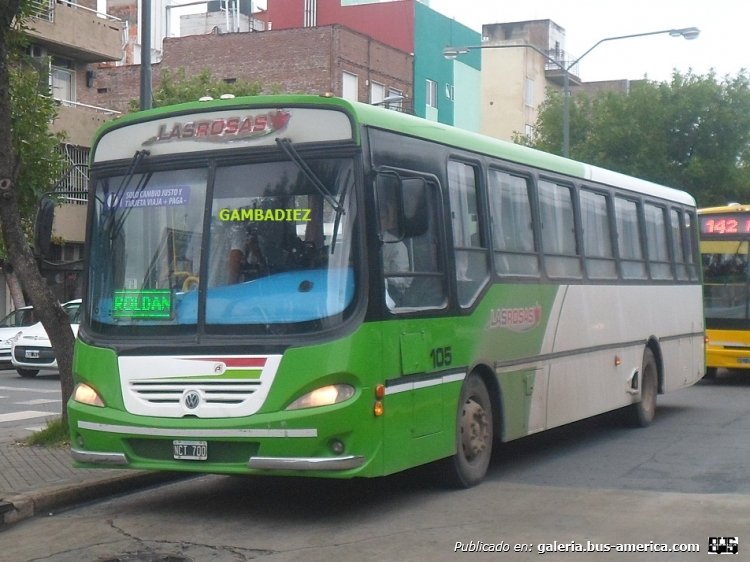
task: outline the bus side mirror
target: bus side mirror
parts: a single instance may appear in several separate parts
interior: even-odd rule
[[[56,203],[51,197],[45,196],[40,201],[36,216],[34,232],[34,243],[35,253],[39,256],[44,257],[48,257],[50,252],[52,232]]]

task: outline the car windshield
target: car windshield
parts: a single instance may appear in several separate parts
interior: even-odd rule
[[[37,320],[33,308],[22,308],[14,311],[7,315],[4,319],[0,320],[0,328],[6,328],[25,327],[34,324]]]
[[[354,239],[356,208],[352,159],[328,158],[294,162],[290,160],[209,168],[176,170],[98,178],[96,182],[96,202],[91,233],[91,267],[89,273],[89,301],[92,328],[103,333],[134,334],[193,332],[199,329],[208,333],[300,333],[329,327],[350,314],[355,292]]]

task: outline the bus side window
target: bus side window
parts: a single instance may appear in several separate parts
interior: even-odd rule
[[[528,179],[491,168],[489,172],[488,188],[492,219],[492,233],[495,255],[495,272],[500,275],[526,275],[539,276],[539,263],[533,226],[532,211]]]
[[[489,265],[487,245],[483,240],[479,197],[477,179],[477,171],[475,167],[461,162],[448,161],[448,177],[456,275],[459,304],[463,307],[470,306],[489,278]]]
[[[539,180],[538,187],[542,225],[542,239],[546,272],[551,277],[581,277],[581,262],[577,252],[575,229],[575,218],[571,188],[545,180]]]
[[[584,253],[586,260],[588,276],[593,279],[613,279],[617,277],[617,271],[610,227],[610,218],[606,195],[581,188],[579,194],[580,200]]]
[[[387,307],[395,312],[400,309],[437,308],[444,307],[447,301],[445,288],[444,269],[440,261],[439,232],[438,222],[439,194],[436,186],[420,177],[402,178],[395,173],[384,172],[378,175],[377,194],[382,267],[385,280],[385,298]]]
[[[646,226],[646,234],[651,275],[653,279],[673,279],[667,241],[667,229],[665,213],[665,208],[647,203],[644,206],[644,210]]]
[[[680,218],[680,213],[678,209],[672,208],[670,211],[670,221],[672,240],[672,247],[675,266],[676,278],[679,280],[687,280],[689,276],[687,257],[685,253],[683,229]]]
[[[638,212],[638,203],[616,196],[615,201],[615,211],[618,239],[618,247],[622,271],[623,279],[646,279],[646,271],[640,235],[640,216]]]

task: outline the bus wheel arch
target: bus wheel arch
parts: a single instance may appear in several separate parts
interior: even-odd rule
[[[639,400],[626,408],[628,424],[637,427],[645,427],[651,424],[655,417],[657,404],[657,396],[660,391],[660,385],[663,389],[662,374],[659,347],[653,345],[649,342],[644,348],[642,364],[638,383],[640,391]]]
[[[665,377],[664,372],[663,356],[661,346],[658,339],[654,335],[647,340],[646,349],[650,349],[654,357],[655,363],[656,363],[658,388],[658,394],[665,394],[665,385],[664,381]]]
[[[497,415],[496,403],[492,396],[496,389],[490,389],[492,377],[488,376],[485,369],[473,368],[463,381],[456,410],[455,453],[441,462],[441,475],[444,481],[452,487],[467,488],[477,485],[483,480],[488,468],[492,453]]]

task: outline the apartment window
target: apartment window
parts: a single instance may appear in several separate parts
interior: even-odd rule
[[[398,111],[403,111],[403,100],[406,98],[402,90],[395,89],[393,88],[389,88],[388,93],[389,98],[398,100],[392,102],[387,105],[388,108]]]
[[[370,91],[370,104],[380,104],[385,98],[385,86],[376,82],[371,82]]]
[[[527,78],[526,77],[524,85],[524,102],[527,107],[535,107],[535,100],[534,89],[535,83],[533,79]]]
[[[73,102],[76,100],[75,89],[75,71],[73,61],[60,57],[54,56],[51,58],[50,75],[50,85],[53,97],[58,100]]]
[[[436,82],[427,78],[426,83],[426,107],[436,108],[438,107],[437,102],[438,102],[437,98],[438,86]]]
[[[342,74],[342,97],[347,100],[352,101],[358,101],[358,75],[344,71]]]

